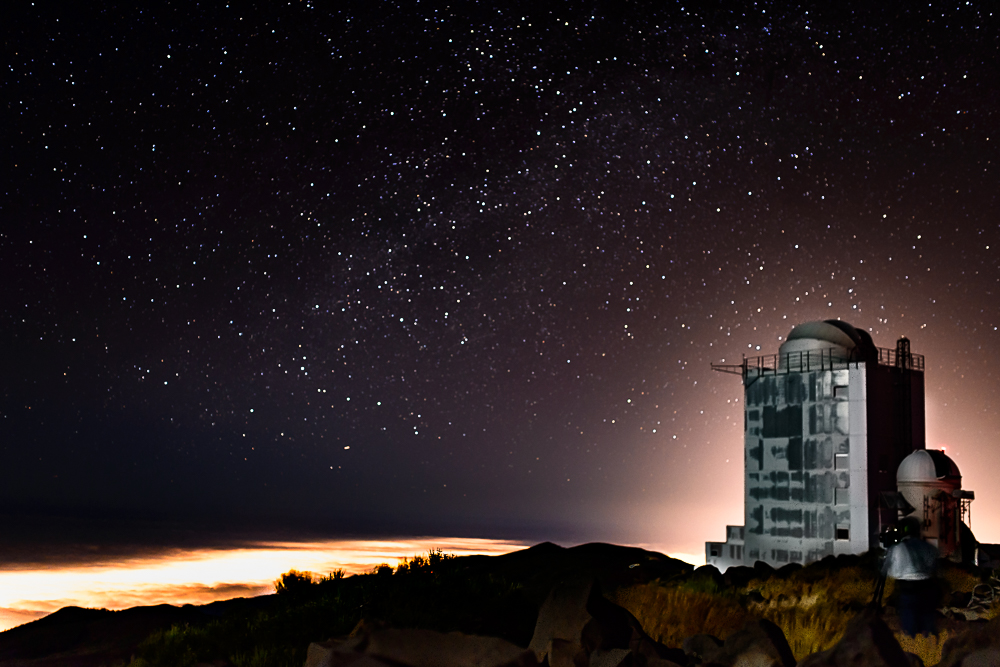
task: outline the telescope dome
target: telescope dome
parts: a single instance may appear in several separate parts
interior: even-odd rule
[[[789,354],[823,352],[841,359],[863,360],[869,358],[876,349],[870,336],[867,332],[857,329],[848,323],[838,320],[826,320],[802,323],[794,327],[780,347],[779,354],[785,360]]]
[[[942,451],[938,450],[916,450],[906,457],[901,463],[897,471],[897,483],[924,483],[944,481],[961,480],[961,474],[955,462]]]

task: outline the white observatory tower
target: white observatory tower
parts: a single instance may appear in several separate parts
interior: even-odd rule
[[[739,365],[712,364],[714,369],[741,375],[744,387],[744,417],[745,501],[744,526],[728,526],[726,543],[706,542],[706,560],[720,568],[763,561],[777,567],[790,563],[810,563],[830,555],[860,554],[879,544],[879,528],[898,521],[898,508],[884,502],[883,492],[896,494],[896,469],[915,450],[924,450],[924,358],[910,352],[908,339],[900,338],[895,349],[876,348],[869,334],[837,319],[800,324],[794,327],[776,354],[744,359]]]

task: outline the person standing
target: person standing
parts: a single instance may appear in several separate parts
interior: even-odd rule
[[[895,586],[898,598],[897,609],[903,630],[911,637],[921,634],[936,635],[935,618],[938,593],[934,575],[939,551],[920,537],[920,520],[913,516],[904,518],[900,525],[902,540],[889,549],[883,568],[884,575],[895,580]]]

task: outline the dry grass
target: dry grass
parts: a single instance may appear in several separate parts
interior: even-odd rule
[[[717,590],[713,585],[691,581],[666,583],[656,582],[615,591],[613,601],[631,611],[651,637],[669,646],[680,647],[684,639],[703,632],[724,639],[750,619],[765,618],[782,628],[797,661],[813,653],[829,649],[840,640],[849,621],[871,601],[876,581],[874,573],[862,566],[824,570],[809,567],[784,578],[755,579],[742,589]],[[894,634],[903,650],[916,655],[929,667],[940,663],[945,642],[964,626],[945,623],[938,636],[912,638],[901,632]],[[950,591],[971,592],[981,579],[959,567],[945,564],[939,570],[943,589]],[[1000,615],[1000,599],[983,615],[990,618]],[[888,581],[883,599],[888,599],[893,593],[892,579]],[[757,596],[746,597],[755,590],[765,599],[761,602]]]
[[[849,621],[872,599],[877,579],[871,571],[862,567],[850,566],[832,570],[804,569],[785,579],[773,577],[763,582],[751,582],[747,590],[758,590],[766,601],[750,607],[756,614],[773,622],[782,629],[797,660],[816,652],[829,649],[840,640]]]
[[[639,620],[648,635],[667,646],[679,647],[685,638],[697,634],[710,634],[723,639],[743,625],[752,616],[734,599],[714,593],[686,588],[682,586],[666,586],[654,583],[620,589],[614,594],[613,601],[628,610]]]
[[[794,606],[802,606],[806,607],[816,604],[833,602],[844,605],[868,604],[875,590],[876,578],[872,572],[864,568],[856,566],[849,566],[838,569],[813,571],[809,569],[804,569],[784,579],[776,577],[763,581],[756,580],[747,585],[747,591],[758,590],[766,599],[777,602],[788,601]]]
[[[958,592],[972,592],[976,585],[981,584],[981,578],[959,567],[943,561],[941,566],[938,570],[938,576],[943,579],[948,590]]]
[[[871,572],[861,567],[846,567],[832,571],[803,570],[784,579],[773,577],[765,581],[754,580],[744,589],[722,592],[691,585],[650,583],[617,591],[613,600],[633,613],[651,637],[669,646],[679,647],[685,638],[702,632],[724,639],[752,618],[766,618],[782,629],[797,660],[813,653],[831,648],[841,638],[849,620],[872,599],[876,580]],[[757,590],[764,598],[764,602],[743,602],[745,594]]]
[[[810,654],[829,649],[841,639],[847,624],[857,612],[853,610],[848,611],[835,604],[814,604],[808,607],[764,608],[761,616],[773,622],[781,628],[796,659],[800,660]]]
[[[910,637],[905,632],[899,632],[894,635],[904,651],[914,654],[920,657],[924,664],[930,667],[939,663],[942,657],[942,651],[944,644],[952,634],[946,629],[941,631],[938,635]]]

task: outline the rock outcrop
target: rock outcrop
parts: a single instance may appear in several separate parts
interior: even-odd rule
[[[877,615],[871,612],[866,612],[858,615],[849,623],[841,640],[829,650],[813,654],[805,658],[799,663],[799,667],[835,667],[841,665],[855,665],[867,667],[912,667],[916,664],[922,664],[919,658],[905,653],[884,621]]]
[[[670,648],[649,637],[633,614],[603,596],[597,577],[575,570],[563,581],[550,589],[539,609],[527,648],[497,637],[416,629],[401,629],[363,622],[346,638],[310,645],[306,667],[337,667],[345,664],[360,667],[531,667],[543,665],[550,667],[795,667],[796,661],[783,631],[771,621],[755,618],[723,639],[702,633],[685,638],[682,648]],[[887,623],[869,607],[850,620],[842,638],[830,649],[804,657],[797,667],[835,667],[846,664],[861,667],[923,667],[919,656],[904,652]],[[946,642],[939,667],[1000,667],[1000,617],[990,622],[968,623],[965,631]],[[735,582],[770,576],[795,576],[796,569],[786,567],[777,572],[759,561],[753,568],[731,568],[724,576],[712,567],[700,568],[688,576],[695,586],[706,589],[732,587]],[[956,604],[967,603],[972,594],[951,595]]]
[[[716,654],[723,647],[724,642],[716,637],[706,634],[698,634],[687,638],[683,641],[682,649],[689,658],[699,662],[708,662],[710,657]]]
[[[553,588],[540,610],[529,647],[541,663],[547,659],[551,667],[557,663],[567,665],[580,663],[621,664],[631,655],[640,657],[643,661],[658,660],[684,660],[683,651],[668,648],[650,638],[632,614],[604,597],[596,580],[590,579],[563,583]]]
[[[666,647],[648,636],[631,613],[603,597],[596,579],[566,582],[553,588],[539,611],[534,633],[528,648],[522,648],[500,638],[416,629],[396,629],[362,621],[348,637],[310,644],[305,667],[337,667],[349,665],[361,667],[533,667],[543,664],[553,667],[678,667],[689,663],[683,651]]]
[[[308,648],[306,667],[337,667],[343,665],[353,665],[377,667],[381,665],[407,665],[411,667],[536,667],[538,663],[532,652],[499,638],[453,633],[442,633],[430,630],[414,629],[375,628],[356,633],[342,641],[332,640],[322,643],[313,643]]]
[[[784,635],[778,626],[766,619],[747,622],[742,629],[729,635],[722,644],[713,650],[711,640],[702,640],[697,646],[707,653],[702,656],[703,663],[725,667],[794,667],[796,663],[794,656]]]
[[[941,660],[937,667],[977,667],[1000,666],[1000,616],[986,623],[977,623],[962,633],[947,640],[944,645]]]
[[[570,652],[570,646],[577,647],[588,654],[608,643],[598,622],[588,610],[596,591],[592,581],[560,584],[554,587],[540,609],[531,641],[528,648],[534,652],[540,662],[544,660],[549,653],[553,640],[557,642],[560,657]]]

